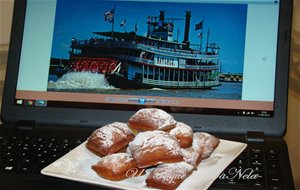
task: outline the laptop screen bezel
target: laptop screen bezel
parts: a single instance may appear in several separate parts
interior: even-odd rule
[[[135,111],[131,111],[109,110],[72,108],[42,107],[25,107],[15,105],[15,98],[17,82],[21,51],[26,9],[26,1],[16,0],[14,7],[13,21],[8,59],[7,71],[4,89],[1,116],[3,123],[17,123],[21,121],[33,121],[38,126],[52,125],[54,126],[97,127],[115,121],[119,121],[126,122]],[[192,126],[194,130],[203,131],[214,133],[231,134],[245,134],[249,131],[260,131],[269,136],[284,136],[286,129],[288,85],[289,58],[290,54],[290,47],[292,16],[292,0],[280,0],[280,7],[278,41],[277,52],[274,111],[274,117],[265,118],[261,117],[234,116],[220,115],[207,115],[172,113],[177,120],[188,124]]]

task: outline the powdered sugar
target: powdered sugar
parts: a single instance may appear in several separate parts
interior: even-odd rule
[[[196,149],[200,149],[202,145],[203,147],[204,145],[204,144],[209,137],[210,135],[206,133],[200,132],[195,132],[193,136],[193,142],[192,147],[194,147]]]
[[[197,167],[197,162],[201,160],[202,154],[201,156],[202,152],[203,151],[197,151],[195,148],[191,147],[190,148],[182,149],[181,149],[184,161],[189,164],[195,166],[193,167]]]
[[[181,135],[187,136],[191,136],[193,135],[193,131],[192,128],[184,123],[180,122],[177,122],[176,127],[170,131],[170,134],[174,136]]]
[[[99,140],[99,143],[101,143],[101,146],[106,147],[106,148],[111,146],[115,143],[116,143],[115,137],[117,135],[122,138],[126,138],[127,133],[130,133],[128,128],[126,129],[127,124],[119,122],[115,122],[110,124],[109,124],[102,127],[96,130],[91,136],[91,140]],[[124,133],[125,130],[126,133]]]
[[[195,135],[194,136],[193,145],[191,145],[197,149],[201,149],[201,147],[203,147],[203,151],[202,158],[204,159],[210,156],[210,155],[213,151],[218,145],[219,143],[219,139],[214,136],[207,133],[201,132],[197,132],[193,134]]]
[[[145,151],[153,150],[157,147],[163,147],[167,150],[170,151],[170,154],[174,154],[176,155],[181,154],[180,149],[180,147],[178,141],[174,137],[169,134],[165,132],[156,130],[157,131],[150,131],[142,132],[138,133],[134,140],[130,143],[129,142],[129,147],[131,151],[134,151],[134,157],[137,157]]]
[[[129,135],[133,135],[133,132],[131,131],[126,123],[119,122],[115,122],[110,125],[121,130],[125,133],[123,134]]]
[[[109,155],[102,157],[102,158],[98,163],[98,164],[103,166],[107,168],[110,168],[113,172],[117,172],[118,171],[126,164],[132,161],[134,159],[131,156],[126,153],[117,153]]]
[[[165,184],[175,184],[178,180],[182,181],[191,173],[194,168],[193,166],[185,162],[179,162],[177,163],[163,164],[158,166],[155,170],[152,171],[148,177],[149,178],[153,178],[153,180],[158,181],[160,181]]]
[[[163,130],[164,129],[177,123],[171,115],[164,111],[160,109],[154,108],[143,108],[145,109],[141,109],[134,114],[131,118],[132,119],[141,120],[139,121],[147,120],[151,120],[151,123],[154,125],[155,129]]]

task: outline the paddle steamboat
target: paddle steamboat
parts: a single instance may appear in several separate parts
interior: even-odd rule
[[[165,11],[160,11],[159,16],[149,16],[146,21],[147,27],[147,35],[143,36],[137,34],[137,28],[131,32],[118,32],[114,31],[104,32],[94,32],[94,37],[87,40],[78,40],[73,38],[71,43],[69,67],[67,72],[89,72],[105,74],[106,79],[109,84],[121,89],[158,88],[174,89],[187,88],[196,88],[203,89],[215,87],[220,85],[219,78],[220,71],[219,60],[219,55],[220,47],[215,43],[209,41],[209,30],[207,31],[207,41],[202,49],[200,44],[196,45],[190,44],[189,39],[191,12],[186,10],[185,23],[184,39],[181,43],[173,39],[174,29],[174,21],[165,18]]]

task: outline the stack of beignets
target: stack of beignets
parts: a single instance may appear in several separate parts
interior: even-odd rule
[[[115,122],[100,128],[93,132],[86,143],[86,147],[93,152],[99,155],[107,155],[91,168],[100,176],[106,179],[113,180],[122,180],[130,177],[142,175],[144,170],[150,167],[156,167],[148,176],[146,180],[147,186],[162,189],[175,189],[196,169],[202,160],[208,158],[219,144],[219,139],[207,133],[195,132],[194,134],[191,127],[184,123],[175,121],[171,115],[162,110],[154,108],[141,109],[137,112],[125,123]],[[133,168],[139,175],[132,175]],[[119,153],[121,149],[126,149],[126,153]]]

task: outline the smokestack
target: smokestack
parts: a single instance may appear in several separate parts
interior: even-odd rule
[[[165,19],[165,11],[161,10],[160,13],[159,17],[159,21],[164,21]]]
[[[184,45],[183,49],[187,49],[185,50],[189,49],[190,44],[189,39],[190,22],[191,16],[191,11],[186,11],[186,15],[185,18],[186,16],[185,26],[185,30],[183,43],[187,44],[185,45]]]

